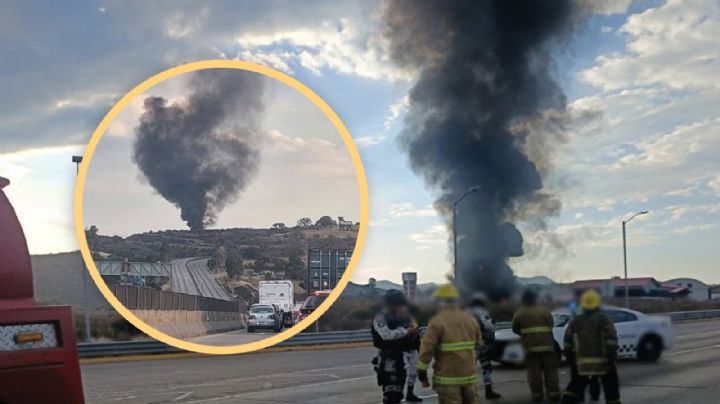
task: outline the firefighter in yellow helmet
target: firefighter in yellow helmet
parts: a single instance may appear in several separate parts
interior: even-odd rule
[[[543,390],[544,385],[548,400],[552,402],[559,402],[561,397],[557,367],[558,363],[553,333],[554,320],[549,309],[537,303],[537,294],[529,289],[522,294],[522,305],[515,314],[512,323],[512,331],[520,336],[525,354],[525,362],[527,370],[527,377],[533,401],[542,402],[544,397]]]
[[[572,319],[566,331],[564,339],[564,349],[572,370],[571,380],[563,396],[563,403],[576,403],[581,402],[586,387],[592,377],[600,377],[602,384],[607,404],[620,404],[619,384],[617,370],[615,364],[618,344],[616,332],[612,320],[600,312],[601,298],[597,291],[590,289],[580,297],[580,306],[583,312]]]
[[[424,387],[429,387],[427,370],[433,358],[433,388],[438,395],[440,404],[477,404],[476,387],[475,351],[483,344],[479,326],[476,320],[459,306],[459,293],[453,285],[447,284],[438,287],[434,295],[439,307],[438,313],[430,320],[427,331],[421,342],[418,370],[418,377]]]

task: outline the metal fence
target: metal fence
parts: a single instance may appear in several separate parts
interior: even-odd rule
[[[174,310],[197,311],[230,312],[241,312],[241,304],[237,302],[207,297],[167,291],[163,291],[149,288],[116,284],[110,286],[115,295],[126,308],[130,310]]]

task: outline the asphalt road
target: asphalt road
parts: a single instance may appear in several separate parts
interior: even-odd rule
[[[245,330],[239,330],[223,333],[212,334],[200,337],[187,339],[187,341],[206,345],[221,346],[238,345],[260,340],[277,334],[272,332],[261,332],[249,333]]]
[[[122,402],[133,403],[243,403],[264,404],[305,403],[309,404],[338,403],[356,403],[375,404],[381,401],[369,362],[374,353],[373,348],[347,348],[330,350],[259,353],[234,356],[152,360],[133,362],[83,365],[82,369],[87,402],[92,403]],[[681,323],[676,325],[678,337],[675,349],[667,353],[656,363],[643,363],[636,361],[623,361],[619,365],[623,403],[655,404],[660,403],[715,403],[720,393],[720,320]],[[497,368],[494,376],[496,388],[505,397],[498,403],[527,403],[529,394],[523,369]],[[426,398],[425,403],[437,403],[432,390],[422,389],[419,393]],[[568,381],[568,369],[564,366],[561,371],[562,388]]]
[[[230,296],[214,277],[210,273],[207,267],[208,258],[191,258],[189,259],[180,259],[172,261],[171,287],[173,291],[187,294],[218,298],[219,299],[230,300]]]

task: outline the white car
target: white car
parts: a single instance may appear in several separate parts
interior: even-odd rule
[[[655,361],[659,359],[663,351],[672,349],[675,342],[675,333],[670,316],[647,315],[633,310],[617,307],[605,306],[600,311],[612,319],[618,335],[618,358],[637,358],[644,361]],[[496,330],[496,342],[491,353],[491,359],[501,363],[512,364],[521,364],[524,360],[524,354],[519,336],[510,329]],[[556,350],[561,358],[561,350],[566,329],[572,316],[571,311],[567,309],[553,310],[554,326],[553,333],[556,346]]]

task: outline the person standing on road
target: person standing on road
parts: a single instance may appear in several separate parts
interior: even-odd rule
[[[492,387],[492,373],[493,369],[492,364],[489,358],[489,354],[495,341],[495,326],[486,307],[487,302],[487,298],[485,294],[481,292],[477,292],[472,295],[469,306],[469,311],[479,324],[484,344],[476,351],[477,359],[482,369],[483,380],[485,387],[485,397],[489,400],[501,398],[501,395],[494,391]]]
[[[527,371],[527,377],[533,401],[538,402],[543,402],[543,379],[547,397],[550,402],[559,402],[561,397],[557,367],[557,359],[554,340],[552,331],[554,323],[551,312],[545,307],[537,303],[537,295],[529,289],[522,294],[522,305],[515,315],[512,322],[512,331],[521,336],[521,341],[525,354],[525,359]]]
[[[423,402],[422,398],[415,395],[414,391],[414,387],[417,380],[417,368],[419,359],[420,335],[419,333],[409,338],[408,344],[403,353],[404,364],[406,373],[406,377],[407,391],[405,397],[405,402]],[[416,328],[417,324],[410,314],[408,309],[406,311],[403,322],[403,326],[407,328]]]
[[[563,396],[563,403],[574,404],[582,401],[586,387],[593,377],[599,377],[602,384],[607,404],[620,404],[619,381],[615,363],[617,356],[618,341],[616,331],[611,319],[600,312],[601,298],[597,291],[590,289],[583,294],[580,299],[580,305],[582,313],[573,318],[567,328],[564,338],[564,348],[565,354],[571,364],[571,380]]]
[[[383,397],[383,404],[399,404],[402,400],[406,377],[404,354],[412,345],[418,331],[416,325],[407,323],[407,309],[408,303],[404,294],[397,290],[389,290],[384,297],[385,305],[381,312],[375,316],[371,328],[374,346],[378,349],[378,355],[372,360],[377,376],[378,385],[382,387]]]
[[[427,331],[421,342],[418,369],[418,377],[425,388],[430,386],[427,373],[430,363],[434,358],[433,371],[433,388],[438,395],[440,404],[477,404],[476,387],[475,351],[483,344],[479,326],[473,317],[465,311],[460,309],[459,302],[459,293],[452,284],[446,284],[438,287],[435,293],[435,298],[439,307],[439,312],[430,320]]]

